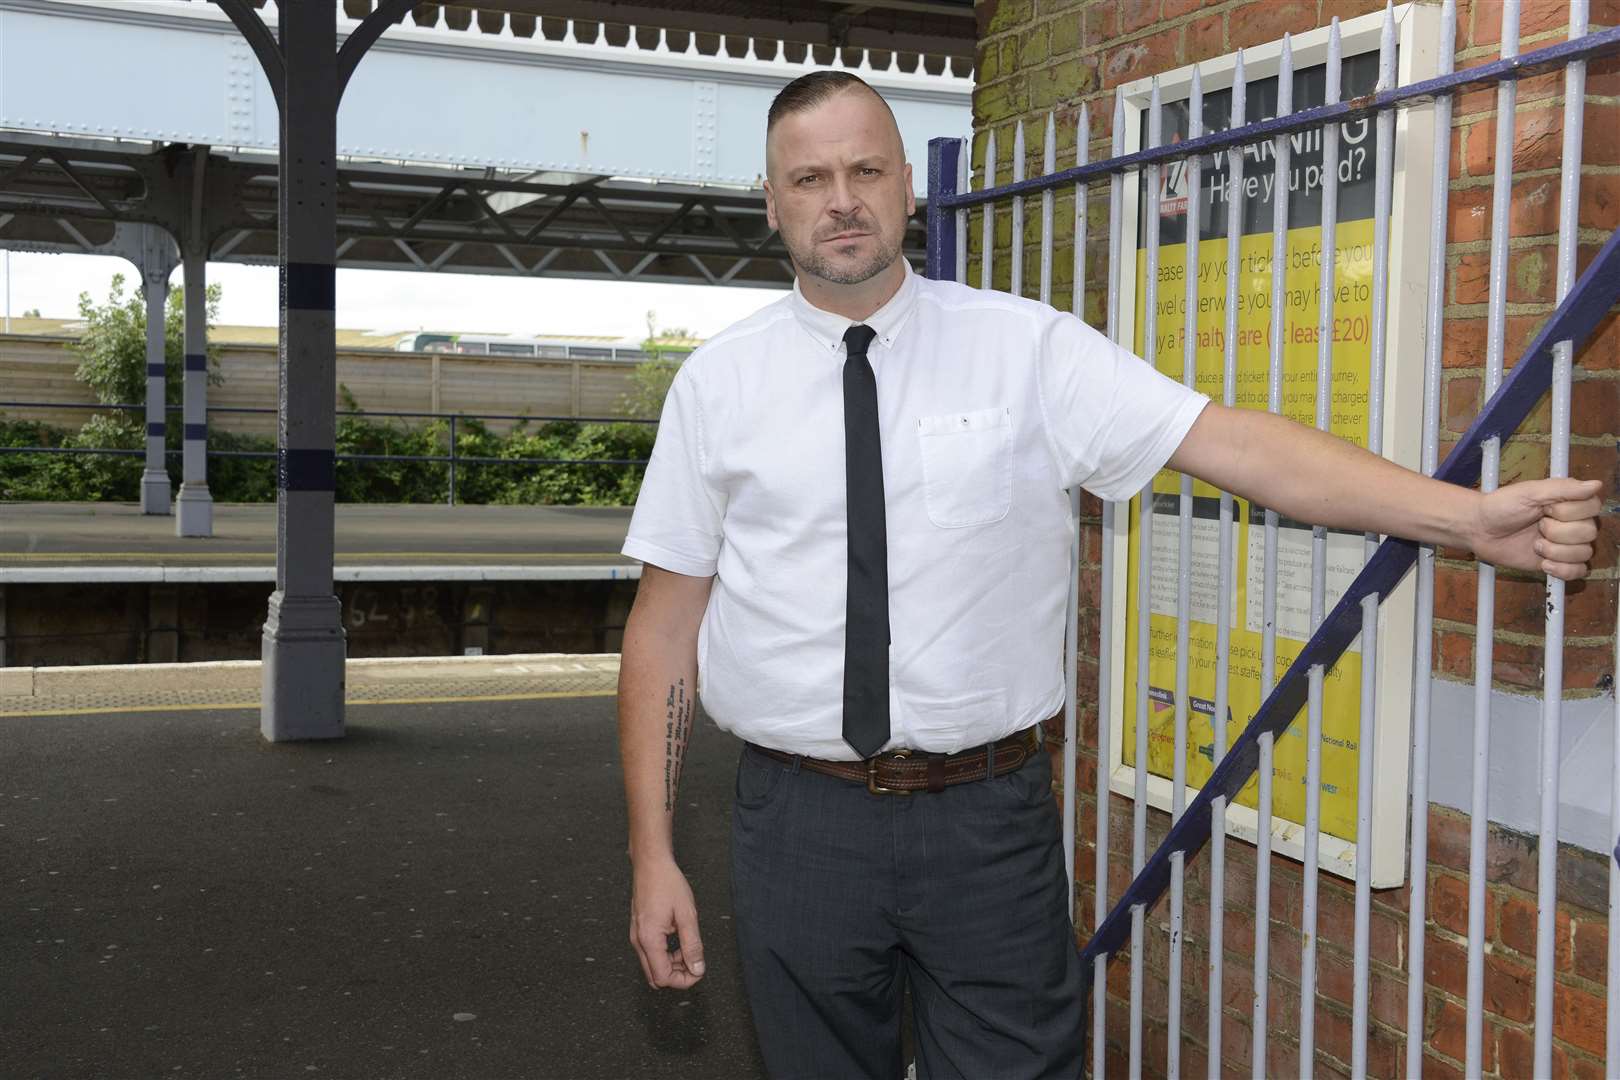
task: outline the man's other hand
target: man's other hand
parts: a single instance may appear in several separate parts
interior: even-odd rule
[[[673,860],[656,860],[644,865],[635,865],[633,872],[633,886],[629,936],[650,987],[686,989],[696,984],[705,972],[702,941],[698,931],[694,897],[687,880]]]
[[[1539,573],[1571,581],[1585,577],[1597,534],[1596,515],[1601,512],[1600,480],[1549,479],[1517,482],[1485,495],[1478,503],[1478,515],[1472,531],[1474,555],[1482,561],[1498,566]]]

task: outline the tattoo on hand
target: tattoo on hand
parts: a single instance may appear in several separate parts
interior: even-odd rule
[[[679,679],[676,684],[671,684],[666,700],[666,756],[665,773],[666,791],[665,812],[673,812],[683,760],[690,733],[692,704],[684,685],[684,679]]]

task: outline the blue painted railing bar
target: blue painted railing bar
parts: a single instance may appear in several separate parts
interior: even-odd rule
[[[1163,163],[1249,144],[1268,138],[1358,119],[1386,109],[1417,104],[1466,89],[1495,85],[1503,80],[1523,78],[1576,61],[1620,52],[1620,26],[1509,58],[1334,104],[1319,106],[1224,131],[1071,168],[1048,175],[971,192],[929,193],[928,213],[931,223],[935,214],[1134,171],[1148,164]]]
[[[1278,735],[1290,725],[1306,700],[1307,671],[1314,665],[1332,666],[1360,631],[1362,598],[1389,595],[1415,562],[1418,544],[1394,537],[1386,539],[1346,591],[1191,803],[1085,947],[1083,957],[1088,961],[1115,953],[1129,935],[1132,907],[1151,908],[1163,895],[1169,883],[1172,855],[1194,856],[1211,834],[1211,804],[1216,797],[1234,798],[1254,774],[1258,761],[1258,738],[1264,730]],[[1620,298],[1620,232],[1613,234],[1531,344],[1524,357],[1490,399],[1434,475],[1439,479],[1470,488],[1479,480],[1482,445],[1487,438],[1507,436],[1519,427],[1551,385],[1553,345],[1568,340],[1577,351]]]

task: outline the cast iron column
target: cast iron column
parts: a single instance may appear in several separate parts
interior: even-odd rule
[[[305,0],[280,7],[279,43],[284,72],[280,95],[279,248],[281,286],[277,553],[276,582],[263,632],[261,734],[270,741],[335,738],[343,736],[345,643],[340,604],[333,590],[335,454],[335,260],[336,114],[340,89],[336,45],[336,4],[326,0]]]
[[[141,484],[142,513],[150,515],[167,515],[170,511],[171,486],[165,460],[166,410],[166,386],[165,312],[169,279],[176,264],[174,245],[165,231],[154,225],[139,226],[139,257],[136,261],[140,272],[146,307],[146,350],[145,461]]]
[[[176,535],[184,537],[208,537],[212,535],[212,499],[207,485],[206,464],[207,420],[206,289],[206,253],[196,247],[194,238],[183,256],[184,312],[183,452],[182,483],[176,501]]]

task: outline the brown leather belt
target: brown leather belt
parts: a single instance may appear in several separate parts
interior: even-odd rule
[[[993,758],[993,775],[999,776],[1018,769],[1034,755],[1041,745],[1040,731],[1041,725],[1037,724],[993,744],[993,756],[988,743],[952,755],[903,749],[886,752],[864,760],[840,761],[811,758],[749,743],[750,747],[770,758],[857,783],[864,783],[870,793],[908,795],[916,791],[938,792],[951,785],[985,779],[987,760]]]

